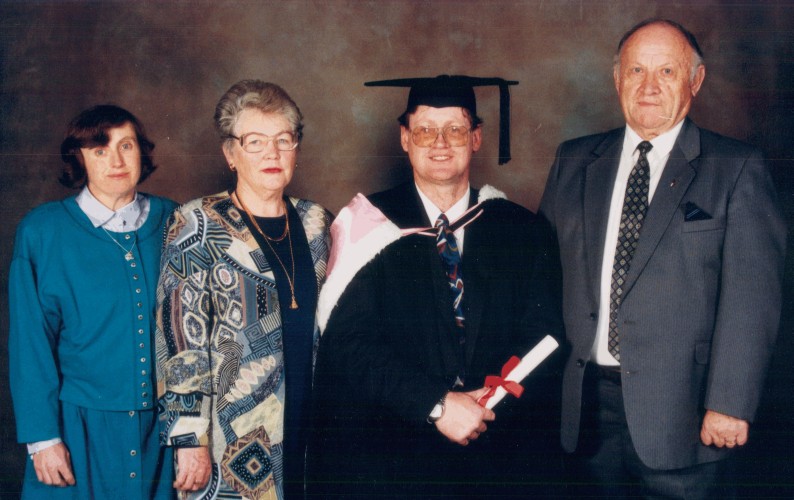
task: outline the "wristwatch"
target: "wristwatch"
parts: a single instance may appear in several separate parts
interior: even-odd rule
[[[427,418],[427,422],[433,424],[443,416],[445,407],[445,402],[447,394],[446,392],[433,408]]]

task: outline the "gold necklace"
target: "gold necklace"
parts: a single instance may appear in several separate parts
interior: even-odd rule
[[[291,302],[290,309],[297,309],[298,305],[296,301],[294,285],[295,277],[295,262],[289,228],[289,216],[287,212],[286,204],[282,201],[284,205],[285,219],[285,230],[281,237],[277,239],[269,238],[260,228],[255,218],[235,191],[233,195],[248,216],[255,228],[264,238],[266,243],[284,271],[286,278],[287,278],[291,294]],[[290,251],[292,276],[288,273],[286,267],[269,241],[269,240],[277,242],[283,240],[285,236],[288,237],[289,247]]]

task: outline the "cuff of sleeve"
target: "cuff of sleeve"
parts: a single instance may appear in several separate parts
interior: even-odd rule
[[[33,455],[42,451],[47,448],[51,447],[58,444],[62,442],[62,439],[59,437],[51,439],[32,443],[27,443],[27,449],[29,455]]]

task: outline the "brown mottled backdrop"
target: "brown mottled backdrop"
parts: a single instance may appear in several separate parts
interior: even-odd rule
[[[109,101],[129,108],[142,120],[157,145],[155,156],[160,168],[141,189],[183,201],[226,188],[230,181],[211,122],[216,100],[237,79],[255,77],[279,83],[288,90],[304,112],[306,128],[297,173],[289,191],[338,211],[355,193],[382,190],[409,175],[399,143],[396,120],[406,101],[404,90],[363,88],[364,80],[446,74],[500,76],[521,81],[511,89],[513,161],[498,167],[496,159],[498,92],[494,88],[477,90],[485,126],[485,145],[473,167],[473,184],[489,183],[507,192],[510,199],[536,209],[556,145],[564,139],[623,125],[611,79],[612,55],[620,35],[637,21],[650,16],[670,17],[683,23],[697,35],[706,56],[707,79],[691,113],[698,124],[760,146],[768,153],[789,220],[794,210],[794,1],[564,1],[560,0],[424,1],[200,1],[178,2],[0,1],[0,274],[0,497],[15,497],[25,460],[24,447],[15,444],[15,429],[7,381],[7,279],[15,226],[24,214],[40,203],[71,194],[55,181],[60,167],[58,149],[67,120],[90,105]],[[753,427],[752,442],[739,456],[740,480],[748,494],[791,498],[792,474],[792,385],[792,264],[787,265],[787,295],[779,345],[759,418]]]

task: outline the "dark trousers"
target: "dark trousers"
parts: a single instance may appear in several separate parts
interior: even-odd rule
[[[582,424],[579,451],[566,459],[566,468],[569,479],[569,496],[595,498],[698,499],[731,498],[733,494],[729,488],[718,484],[725,465],[725,461],[701,464],[681,469],[665,470],[655,470],[644,465],[635,451],[627,426],[619,374],[588,367],[584,388]]]

